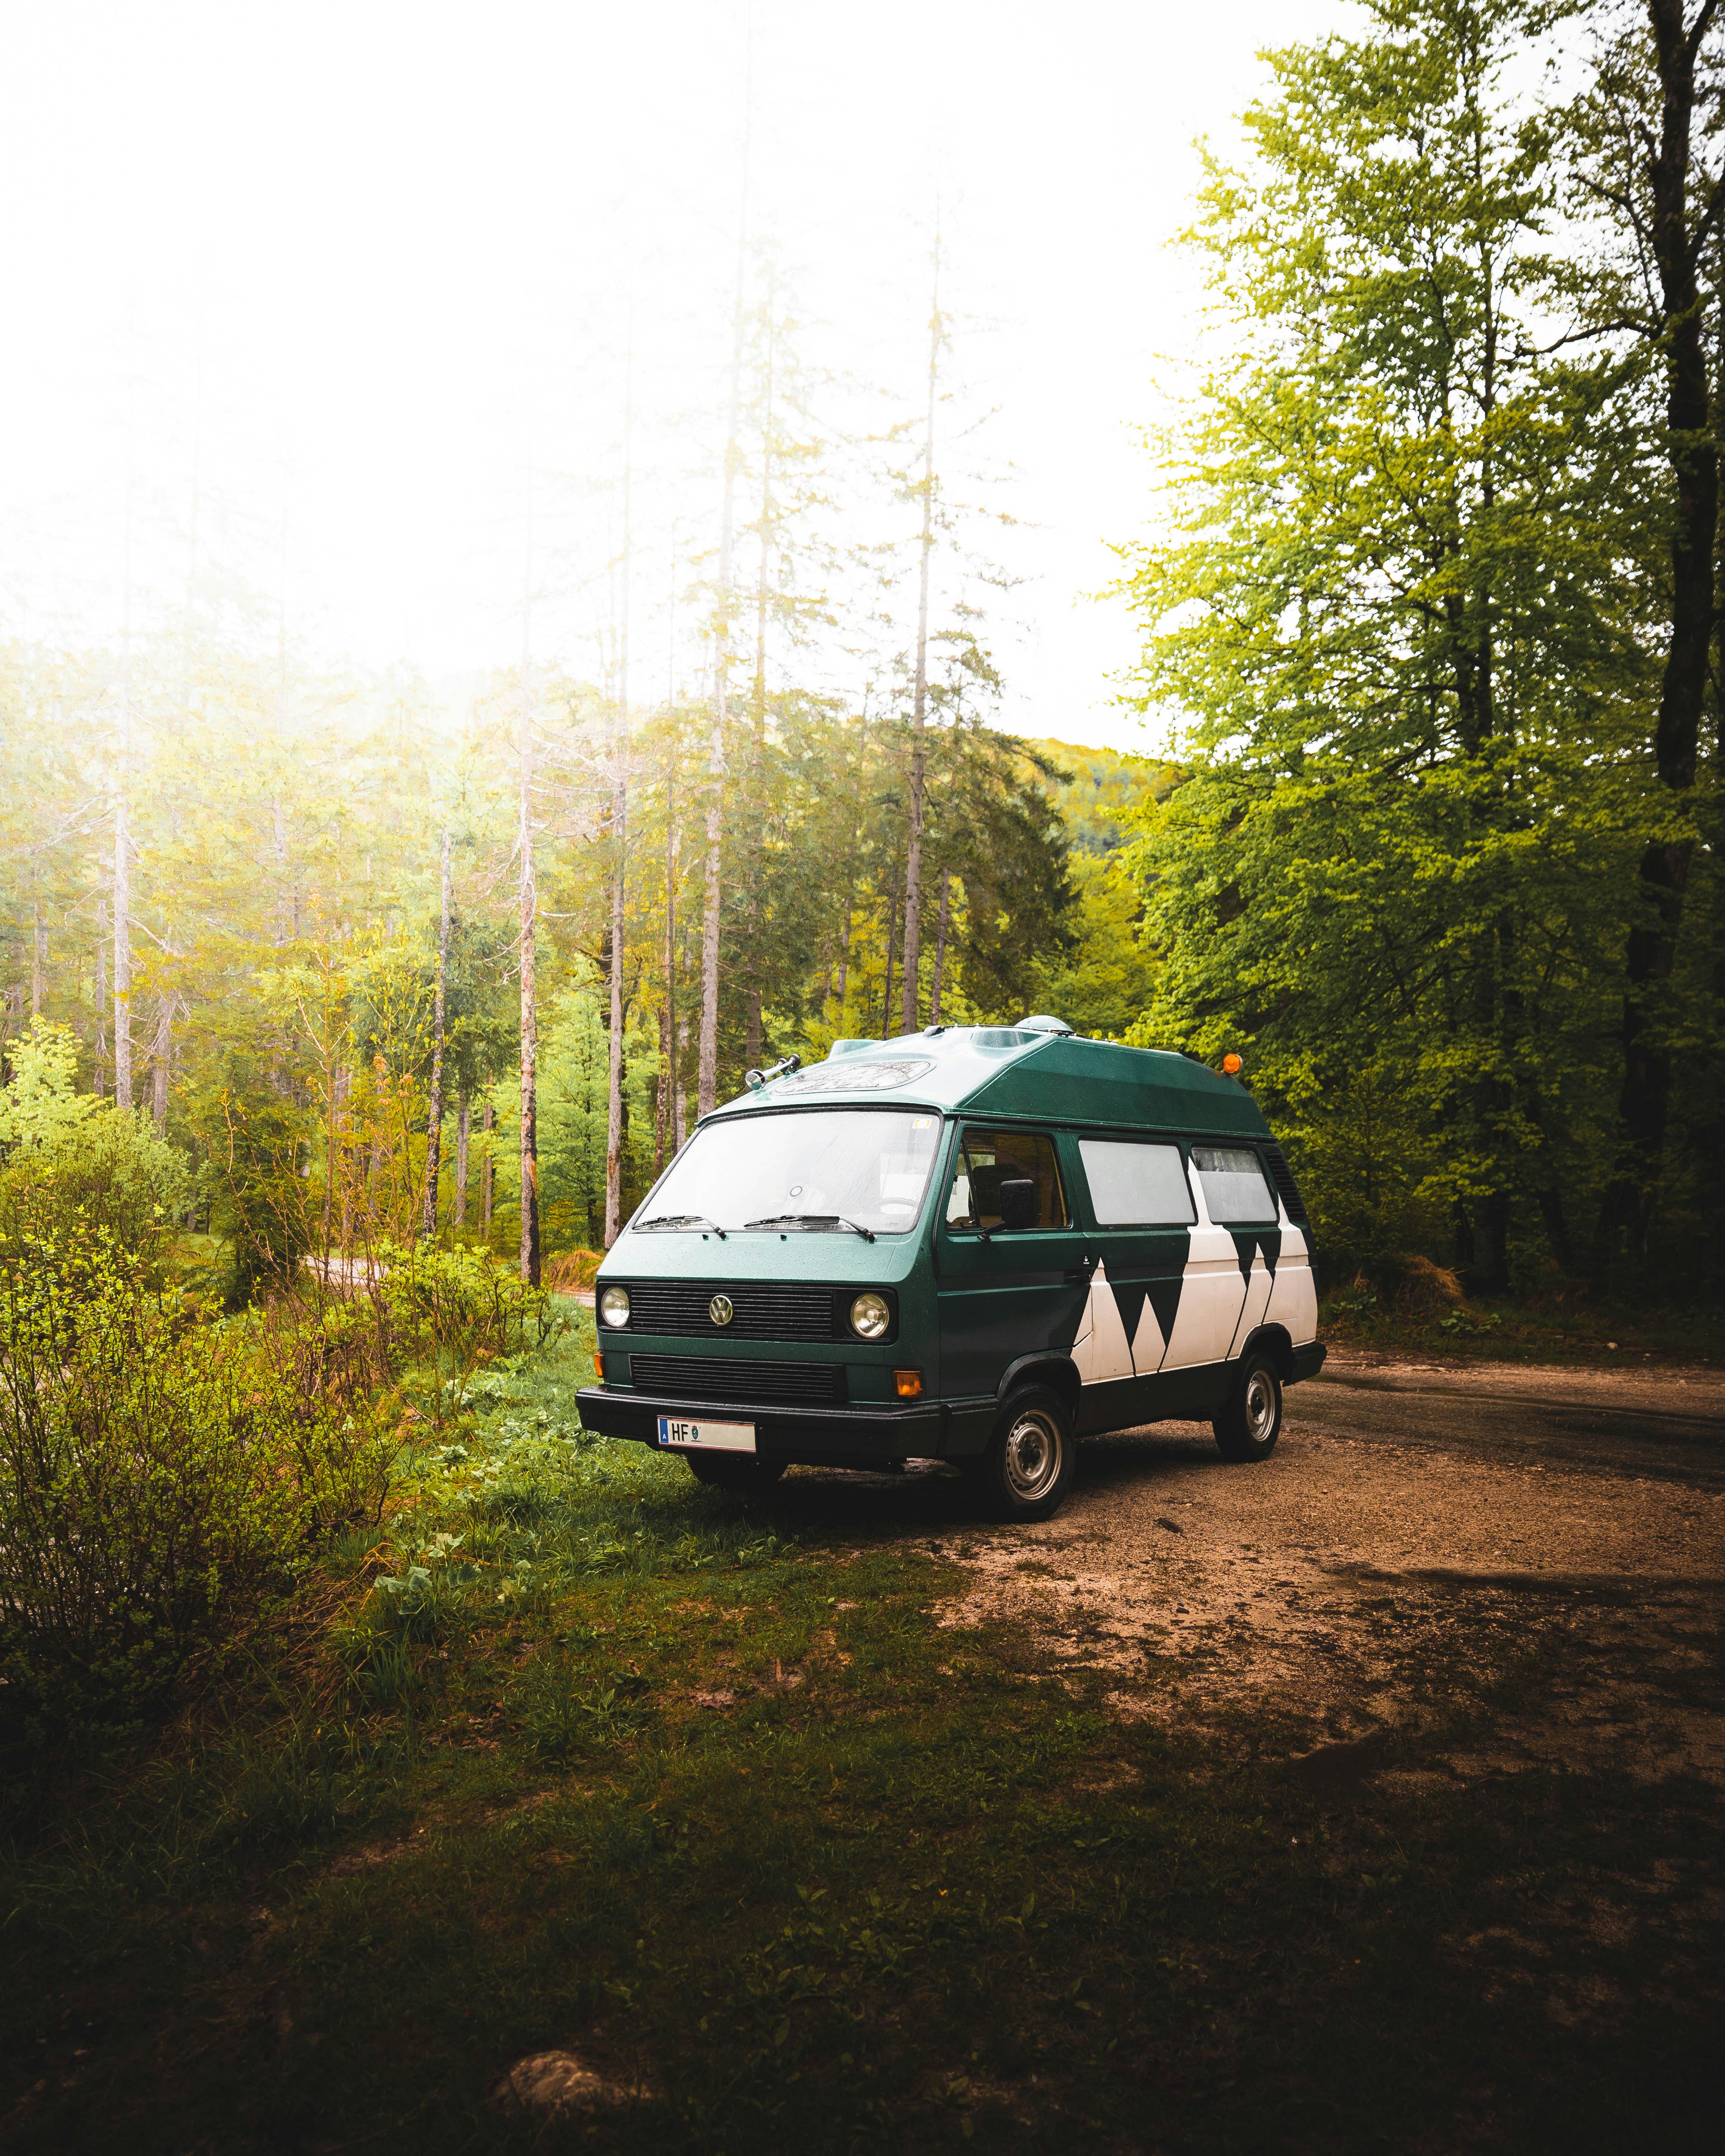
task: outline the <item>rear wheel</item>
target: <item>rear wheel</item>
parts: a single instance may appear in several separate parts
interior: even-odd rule
[[[1224,1407],[1212,1424],[1222,1456],[1233,1462],[1250,1462],[1267,1458],[1276,1445],[1282,1416],[1282,1389],[1276,1367],[1266,1355],[1255,1351],[1243,1358]]]
[[[685,1453],[686,1463],[696,1477],[707,1486],[744,1494],[766,1490],[782,1477],[788,1463],[742,1453],[716,1451]]]
[[[1050,1517],[1064,1500],[1076,1468],[1076,1445],[1069,1409],[1060,1395],[1046,1387],[1027,1387],[1009,1397],[989,1444],[971,1472],[986,1503],[996,1517],[1008,1521],[1034,1522]]]

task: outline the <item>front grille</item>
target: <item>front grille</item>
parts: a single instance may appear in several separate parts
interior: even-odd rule
[[[798,1284],[654,1281],[629,1285],[631,1332],[648,1335],[711,1337],[721,1330],[727,1337],[760,1340],[826,1342],[839,1337],[837,1303],[842,1291]],[[708,1306],[718,1293],[729,1297],[735,1316],[723,1329],[715,1326]]]
[[[631,1357],[633,1385],[639,1390],[717,1401],[790,1402],[829,1404],[843,1404],[846,1398],[845,1372],[842,1364],[727,1359],[634,1353]]]

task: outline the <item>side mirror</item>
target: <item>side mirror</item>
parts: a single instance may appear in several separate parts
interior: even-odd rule
[[[999,1188],[1001,1229],[1009,1230],[1031,1229],[1037,1226],[1039,1209],[1036,1183],[1030,1178],[1003,1180]]]

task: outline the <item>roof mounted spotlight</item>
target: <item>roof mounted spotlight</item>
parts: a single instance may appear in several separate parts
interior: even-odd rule
[[[779,1075],[796,1071],[802,1067],[800,1055],[792,1054],[768,1070],[750,1069],[744,1073],[746,1085],[751,1091],[757,1091]]]
[[[1039,1014],[1024,1018],[1016,1022],[1016,1030],[1061,1036],[1076,1037],[1075,1029],[1060,1019],[1049,1014]]]

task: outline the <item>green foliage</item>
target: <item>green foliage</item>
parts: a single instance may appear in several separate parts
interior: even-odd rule
[[[6,1084],[0,1087],[0,1144],[9,1158],[52,1150],[77,1133],[97,1108],[97,1100],[74,1090],[79,1048],[70,1028],[34,1017],[28,1033],[10,1045],[7,1058],[11,1070]]]
[[[1142,942],[1142,895],[1120,858],[1081,853],[1072,860],[1071,873],[1078,903],[1071,926],[1074,942],[1065,956],[1040,959],[1033,969],[1027,1001],[1034,1010],[1054,1014],[1087,1036],[1122,1038],[1153,998],[1156,979],[1155,961]]]
[[[318,1240],[307,1187],[300,1171],[308,1151],[304,1118],[252,1057],[234,1050],[225,1058],[222,1083],[194,1105],[194,1128],[204,1152],[212,1196],[211,1225],[227,1242],[227,1262],[219,1291],[229,1309],[243,1306],[267,1286],[287,1284],[300,1259]]]
[[[546,1246],[553,1250],[602,1245],[604,1229],[608,1123],[609,1038],[598,992],[588,988],[560,996],[542,1034],[539,1088],[540,1188]],[[655,1142],[654,1089],[660,1069],[657,1050],[641,1031],[625,1029],[624,1067],[624,1182],[626,1196],[639,1197],[652,1181]]]
[[[1180,530],[1136,552],[1128,588],[1146,623],[1143,706],[1189,716],[1189,772],[1165,804],[1145,808],[1136,857],[1151,945],[1167,954],[1135,1039],[1216,1056],[1237,1049],[1268,1112],[1290,1127],[1321,1222],[1354,1257],[1371,1259],[1402,1235],[1445,1245],[1476,1285],[1501,1287],[1530,1265],[1579,1263],[1609,1163],[1621,1054],[1610,1035],[1651,778],[1643,755],[1657,603],[1637,362],[1596,342],[1554,343],[1545,325],[1564,305],[1568,273],[1548,252],[1558,186],[1546,125],[1513,109],[1501,81],[1540,15],[1509,0],[1374,0],[1364,36],[1276,54],[1276,95],[1246,116],[1258,160],[1249,175],[1212,168],[1197,235],[1233,345],[1166,454]]]
[[[144,1263],[105,1229],[66,1235],[63,1216],[27,1200],[0,1232],[0,1657],[7,1675],[7,1718],[75,1719],[80,1713],[133,1710],[200,1651],[231,1637],[237,1623],[293,1579],[308,1553],[338,1523],[377,1510],[388,1447],[362,1404],[305,1389],[257,1324],[187,1322],[177,1300],[151,1286]]]

